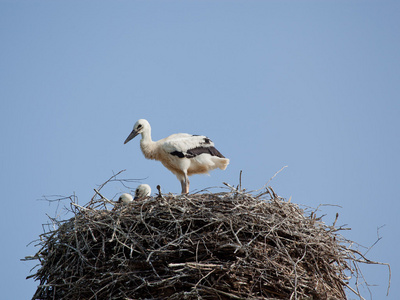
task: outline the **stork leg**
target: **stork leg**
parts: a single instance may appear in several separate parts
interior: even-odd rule
[[[188,177],[186,175],[186,184],[185,189],[186,187],[185,194],[187,194],[189,193],[189,188],[190,182]]]
[[[186,185],[185,180],[181,180],[180,183],[181,181],[182,192],[180,193],[184,194],[185,192],[185,187]]]
[[[182,190],[182,194],[188,194],[189,192],[189,186],[190,182],[188,177],[186,173],[185,172],[184,177],[180,182],[181,182]]]

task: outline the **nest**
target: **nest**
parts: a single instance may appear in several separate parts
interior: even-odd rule
[[[355,261],[354,251],[349,250],[344,239],[336,232],[340,229],[325,224],[313,214],[306,216],[305,211],[277,196],[271,188],[255,196],[233,188],[230,192],[186,195],[161,195],[140,200],[128,205],[108,209],[109,201],[102,197],[82,206],[72,203],[73,218],[57,223],[56,229],[42,234],[39,244],[40,250],[31,259],[40,260],[39,268],[32,277],[40,282],[32,299],[263,299],[346,299],[345,289],[348,278],[345,273],[352,270],[348,263]]]

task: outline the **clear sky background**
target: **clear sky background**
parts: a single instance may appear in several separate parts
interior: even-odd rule
[[[2,193],[1,232],[2,296],[6,299],[31,299],[38,283],[25,278],[35,264],[19,260],[39,250],[28,244],[43,232],[42,225],[51,217],[70,218],[59,206],[39,200],[45,195],[77,195],[81,204],[89,201],[96,187],[118,171],[126,169],[121,178],[141,179],[154,188],[159,183],[164,192],[180,193],[178,179],[158,162],[146,160],[140,151],[138,137],[127,144],[122,144],[138,118],[146,118],[152,126],[152,137],[156,140],[178,132],[208,135],[231,162],[226,171],[213,171],[210,176],[191,176],[191,191],[215,186],[222,187],[224,181],[236,186],[239,181],[239,172],[243,169],[242,186],[249,190],[260,189],[282,166],[288,166],[269,183],[279,195],[301,205],[315,207],[321,204],[338,205],[322,208],[320,214],[328,214],[324,219],[329,225],[338,211],[338,225],[347,224],[353,230],[342,232],[344,236],[368,248],[379,238],[383,238],[366,254],[369,259],[392,264],[392,286],[389,297],[385,297],[389,272],[385,266],[361,266],[374,299],[400,299],[399,261],[400,127],[400,5],[398,1],[16,1],[0,1],[0,97],[1,167],[0,180]],[[111,199],[118,193],[129,191],[120,184],[113,182],[104,193]],[[361,290],[366,299],[370,297],[366,288]]]

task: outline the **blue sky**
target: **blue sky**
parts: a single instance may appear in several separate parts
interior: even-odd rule
[[[362,270],[375,299],[398,299],[400,295],[397,249],[400,241],[399,194],[400,142],[399,138],[400,90],[400,4],[396,1],[52,1],[0,1],[0,42],[1,182],[3,194],[2,234],[3,242],[1,283],[19,288],[2,291],[5,299],[30,299],[38,283],[25,279],[34,264],[20,261],[24,256],[34,254],[38,248],[26,245],[43,232],[42,225],[48,221],[47,215],[69,218],[57,205],[41,201],[44,195],[77,195],[81,204],[89,201],[95,188],[116,172],[125,169],[122,178],[140,179],[154,187],[160,183],[164,192],[180,193],[180,185],[176,178],[158,162],[145,160],[139,149],[139,138],[123,144],[137,119],[146,118],[152,126],[152,135],[155,140],[177,132],[208,135],[231,162],[226,171],[213,171],[210,176],[191,176],[191,191],[223,186],[222,182],[237,184],[242,169],[242,185],[249,190],[260,189],[282,166],[288,166],[269,183],[278,194],[304,206],[316,207],[321,204],[337,205],[323,207],[321,213],[328,224],[339,213],[338,225],[347,224],[353,230],[342,233],[346,237],[368,248],[376,241],[378,232],[382,239],[367,255],[368,259],[389,263],[392,267],[392,286],[389,297],[385,297],[388,278],[387,268],[379,266],[364,266]],[[105,192],[109,198],[128,189],[114,182]],[[369,294],[365,288],[360,290],[368,300]]]

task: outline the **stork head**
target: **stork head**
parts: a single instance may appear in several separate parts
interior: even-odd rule
[[[151,195],[151,187],[147,184],[142,184],[138,186],[135,192],[135,195],[134,200],[136,200],[142,198],[147,197]]]
[[[150,129],[150,125],[148,121],[144,119],[139,119],[135,124],[132,131],[126,139],[124,143],[125,144],[131,140],[139,134],[140,134]]]
[[[133,202],[133,196],[127,193],[122,194],[119,198],[118,203],[128,204],[132,202]]]

